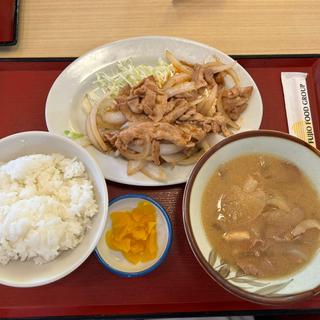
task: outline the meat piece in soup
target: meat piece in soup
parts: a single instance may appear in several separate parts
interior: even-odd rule
[[[202,220],[208,240],[223,260],[246,274],[261,278],[275,278],[290,275],[305,266],[313,257],[320,244],[320,218],[318,212],[320,205],[318,194],[313,185],[297,166],[285,160],[266,154],[253,154],[239,157],[224,164],[214,173],[206,187],[202,200]]]

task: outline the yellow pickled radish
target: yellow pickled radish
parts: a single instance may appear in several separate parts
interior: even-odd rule
[[[114,250],[121,251],[125,258],[131,263],[136,264],[140,262],[144,262],[155,259],[157,256],[158,249],[157,242],[156,219],[156,210],[153,205],[146,201],[139,201],[137,207],[130,211],[115,211],[111,213],[112,228],[106,232],[105,238],[107,245]]]

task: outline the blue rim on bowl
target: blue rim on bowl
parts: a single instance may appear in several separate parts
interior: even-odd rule
[[[115,198],[111,200],[109,204],[109,208],[114,204],[120,201],[127,199],[140,199],[145,200],[153,204],[157,208],[164,218],[166,225],[168,229],[168,235],[164,251],[157,259],[155,263],[145,269],[141,271],[133,272],[129,272],[121,271],[115,268],[105,261],[105,260],[99,252],[98,245],[95,249],[95,254],[99,261],[106,269],[115,274],[122,277],[130,278],[134,277],[143,276],[151,272],[160,266],[167,256],[169,251],[171,247],[173,236],[172,225],[169,217],[167,213],[163,207],[156,201],[152,198],[148,196],[141,194],[128,194],[126,195],[122,195]],[[105,233],[104,231],[103,238],[104,238]]]

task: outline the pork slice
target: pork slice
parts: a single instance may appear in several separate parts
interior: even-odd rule
[[[241,87],[234,86],[233,88],[229,89],[225,89],[222,95],[222,103],[225,111],[229,116],[232,120],[236,120],[240,117],[241,113],[245,110],[247,106],[253,90],[253,86]]]
[[[156,103],[154,108],[153,113],[150,117],[153,121],[158,122],[162,119],[168,108],[168,104],[167,97],[164,93],[164,95],[157,95],[156,98]]]
[[[191,136],[191,138],[197,141],[201,141],[206,135],[206,133],[202,128],[192,124],[186,123],[187,124],[182,124],[178,125],[179,128],[190,136]]]
[[[215,86],[217,83],[215,79],[215,72],[210,68],[206,68],[204,71],[204,78],[207,83],[211,86]]]
[[[195,101],[199,96],[199,94],[197,90],[190,90],[192,91],[188,91],[180,94],[175,95],[176,98],[179,99],[184,99],[189,102]]]
[[[197,114],[196,108],[194,107],[192,108],[190,108],[186,113],[179,117],[179,121],[186,121],[191,120],[192,117]]]
[[[147,89],[159,94],[163,94],[162,90],[158,87],[155,80],[153,76],[149,76],[142,80],[139,84],[132,88],[131,93],[132,95],[136,95],[143,98],[146,93]]]
[[[137,96],[129,96],[127,99],[127,103],[130,109],[133,113],[137,113],[139,114],[143,112],[143,107],[140,103],[139,101],[139,97]]]
[[[155,140],[152,141],[151,150],[151,154],[152,160],[155,164],[159,166],[161,164],[160,161],[160,145],[159,141]]]
[[[176,145],[189,148],[194,146],[194,143],[191,142],[191,136],[186,133],[176,126],[172,125],[168,123],[158,122],[159,123],[154,123],[154,128],[152,134],[152,139],[155,139],[161,141],[161,140],[171,142]]]
[[[152,76],[150,76],[145,79],[144,84],[148,89],[153,91],[154,92],[158,94],[163,94],[163,92],[158,86],[154,77]]]
[[[127,119],[128,121],[133,122],[141,122],[150,121],[150,119],[144,114],[137,114],[131,111],[127,102],[126,99],[124,100],[123,100],[119,102],[118,100],[117,106],[119,109]]]
[[[164,115],[168,114],[171,111],[175,108],[176,104],[175,99],[170,99],[167,103],[166,107],[165,108]]]
[[[225,82],[224,78],[225,76],[225,72],[221,72],[217,74],[215,74],[214,78],[217,84],[220,85],[224,86]]]
[[[142,98],[141,103],[143,110],[147,115],[153,115],[154,110],[156,102],[156,93],[153,91],[147,88],[145,94],[146,95]]]
[[[195,88],[198,89],[202,88],[207,86],[207,83],[204,78],[204,68],[202,65],[196,64],[194,66],[194,71],[192,76],[192,80],[195,84]]]
[[[270,209],[262,213],[266,223],[264,231],[264,237],[268,239],[272,239],[278,241],[286,241],[291,240],[294,236],[292,235],[292,231],[304,218],[303,211],[299,208],[295,208],[289,211],[284,211],[280,209],[276,208],[268,208]]]
[[[191,136],[187,134],[176,126],[167,123],[157,122],[159,123],[149,122],[140,122],[120,131],[116,142],[124,148],[127,148],[132,141],[139,139],[144,140],[145,137],[148,136],[150,141],[156,140],[161,141],[165,141],[170,142],[178,146],[186,147],[190,147],[194,145],[191,141]]]
[[[187,101],[183,99],[176,99],[175,101],[175,105],[174,109],[167,114],[163,117],[162,122],[174,123],[172,122],[174,122],[188,110],[192,107],[187,103]]]
[[[104,142],[108,142],[112,147],[115,147],[115,145],[117,138],[119,134],[119,131],[117,130],[108,130],[103,133],[102,137],[104,141]]]
[[[235,120],[239,119],[240,115],[245,111],[248,105],[248,99],[246,98],[241,97],[237,97],[232,99],[222,98],[222,101],[225,112],[228,114],[231,119],[235,121]]]
[[[141,140],[145,136],[151,136],[153,131],[153,123],[151,122],[138,122],[133,124],[129,127],[120,131],[117,138],[117,142],[121,141],[121,144],[127,147],[128,147],[130,143],[136,140]]]
[[[297,207],[292,209],[293,210],[285,211],[278,208],[272,207],[270,208],[266,208],[268,209],[263,212],[263,216],[266,222],[271,225],[278,225],[283,226],[283,228],[291,229],[294,227],[304,219],[304,215],[303,210]]]
[[[130,95],[131,88],[130,85],[126,84],[128,85],[126,85],[121,89],[120,90],[118,96],[127,97]]]
[[[211,131],[214,133],[220,133],[221,131],[221,125],[220,125],[216,122],[215,121],[211,123]]]
[[[201,114],[202,113],[197,112],[192,115],[191,116],[189,120],[193,122],[194,123],[202,123],[202,124],[206,123],[210,123],[211,121],[212,120],[208,119]]]

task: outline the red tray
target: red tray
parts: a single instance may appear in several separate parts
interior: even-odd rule
[[[133,192],[147,194],[158,200],[168,212],[173,223],[174,237],[172,248],[165,262],[152,273],[142,278],[124,279],[110,273],[98,262],[95,256],[91,255],[87,261],[70,275],[52,284],[36,288],[23,289],[0,286],[0,317],[28,317],[89,315],[104,316],[138,316],[171,314],[170,316],[198,314],[266,314],[284,312],[320,312],[320,297],[298,304],[276,307],[263,306],[242,300],[227,292],[212,280],[203,270],[197,262],[190,249],[183,229],[181,205],[184,185],[156,188],[140,188],[108,182],[110,200],[116,196]],[[17,132],[31,130],[47,130],[44,117],[46,97],[53,82],[62,70],[70,63],[73,59],[24,59],[0,59],[0,95],[1,99],[0,116],[0,138]],[[319,113],[320,81],[320,57],[294,57],[250,58],[238,57],[238,62],[245,67],[255,80],[261,92],[264,105],[262,128],[278,130],[288,132],[280,76],[280,71],[299,71],[308,73],[308,86],[317,143],[320,147]]]

